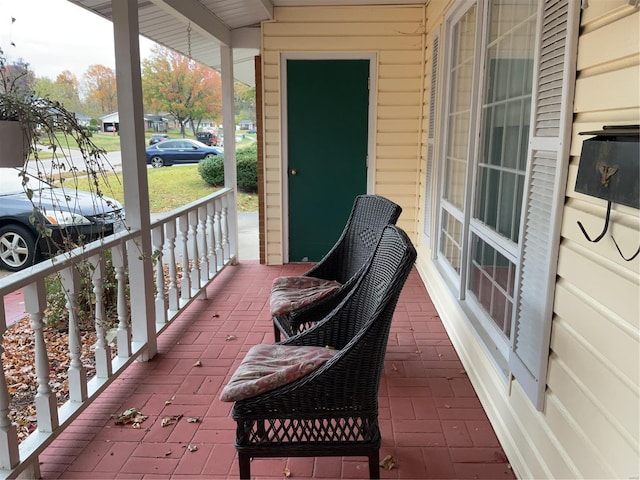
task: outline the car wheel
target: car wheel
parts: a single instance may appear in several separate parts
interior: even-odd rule
[[[152,157],[150,162],[153,168],[157,168],[162,167],[164,166],[164,162],[162,158],[158,156],[153,156],[155,157]]]
[[[209,153],[204,156],[203,160],[210,160],[216,158],[216,155],[211,153]]]
[[[21,270],[34,264],[39,256],[36,250],[36,242],[31,232],[24,227],[19,225],[7,225],[0,228],[0,267],[13,272]]]

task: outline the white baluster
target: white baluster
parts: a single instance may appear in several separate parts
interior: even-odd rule
[[[215,245],[215,249],[217,261],[217,267],[219,271],[224,265],[224,262],[222,246],[222,238],[221,215],[220,204],[216,202],[216,207],[214,215],[214,227]]]
[[[225,204],[222,209],[221,216],[222,241],[223,257],[223,261],[225,262],[230,259],[231,254],[230,249],[229,237],[228,218],[228,208]]]
[[[8,391],[2,358],[4,351],[3,343],[0,341],[0,366],[2,366],[0,373],[0,468],[6,470],[12,469],[20,463],[17,432],[16,426],[11,421],[9,414],[10,396]],[[0,335],[3,335],[7,329],[4,307],[4,297],[0,297]]]
[[[201,286],[205,284],[207,279],[211,278],[209,275],[209,256],[207,236],[207,210],[205,205],[198,207],[198,228],[199,250],[201,256],[200,267]]]
[[[197,223],[198,225],[197,210],[191,210],[188,214],[189,225],[188,234],[191,256],[190,282],[191,286],[190,297],[196,296],[200,288],[199,251],[198,246]]]
[[[155,260],[156,286],[155,306],[156,316],[156,324],[162,325],[167,322],[167,308],[164,287],[165,282],[164,278],[163,257],[163,250],[164,236],[162,226],[157,226],[152,231],[152,242],[154,250]]]
[[[62,285],[67,299],[66,307],[68,311],[69,321],[68,325],[69,351],[70,363],[67,371],[69,386],[69,397],[71,402],[84,402],[87,398],[87,384],[86,371],[81,361],[80,335],[78,321],[78,311],[77,296],[80,286],[79,273],[75,266],[65,268],[61,272]]]
[[[168,264],[169,272],[169,281],[167,294],[168,298],[168,306],[170,316],[174,315],[179,310],[179,295],[177,285],[176,256],[175,258],[176,238],[176,233],[175,220],[172,220],[165,224],[166,244],[167,259],[166,262]]]
[[[92,277],[93,291],[95,299],[95,321],[96,337],[95,352],[96,374],[97,378],[109,378],[112,374],[111,349],[107,341],[106,336],[105,325],[107,320],[106,317],[104,297],[104,279],[106,275],[105,261],[102,254],[93,256],[89,260],[93,266]]]
[[[181,299],[185,301],[189,300],[191,292],[189,269],[189,259],[190,261],[188,245],[188,218],[186,214],[178,218],[178,226],[179,236],[178,241],[180,245],[181,262],[182,266],[181,287]]]
[[[112,260],[115,272],[115,276],[117,284],[117,307],[118,323],[117,336],[118,358],[129,358],[132,352],[131,345],[131,331],[126,296],[126,279],[125,274],[126,252],[123,243],[113,247],[112,252]]]
[[[214,202],[211,201],[206,204],[206,233],[208,250],[207,251],[209,267],[209,278],[212,278],[218,270],[217,265],[215,246],[214,219],[215,207]]]

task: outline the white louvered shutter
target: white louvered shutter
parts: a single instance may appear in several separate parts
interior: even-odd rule
[[[432,40],[431,77],[429,99],[429,124],[427,138],[426,167],[425,170],[425,199],[424,236],[426,245],[431,247],[432,211],[433,205],[434,187],[433,174],[435,149],[436,111],[438,68],[439,46],[439,29],[437,29],[433,35]]]
[[[541,3],[537,37],[536,62],[532,100],[532,115],[525,199],[521,232],[520,278],[512,347],[509,362],[511,371],[538,409],[543,409],[548,361],[561,221],[564,202],[568,166],[579,18],[579,3],[572,0],[546,0]]]

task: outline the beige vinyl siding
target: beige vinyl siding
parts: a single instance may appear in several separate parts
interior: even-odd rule
[[[640,244],[640,218],[638,210],[615,204],[612,211],[610,232],[597,244],[587,242],[576,224],[580,220],[588,232],[599,233],[603,225],[607,202],[574,192],[582,144],[585,137],[577,134],[612,124],[639,123],[638,107],[640,103],[640,12],[622,1],[590,2],[596,8],[584,10],[581,23],[582,34],[579,41],[571,155],[559,258],[555,308],[548,381],[549,395],[553,397],[564,420],[577,430],[572,455],[580,472],[587,476],[607,476],[628,478],[638,475],[640,436],[640,333],[640,276],[639,259],[627,263],[620,257],[611,238],[613,234],[626,256],[631,256]]]
[[[590,0],[588,8],[582,11],[569,165],[559,255],[545,404],[542,411],[537,410],[517,382],[507,382],[469,327],[465,314],[451,296],[430,260],[431,251],[419,241],[417,265],[495,430],[516,473],[521,478],[638,478],[640,452],[640,257],[626,263],[619,255],[611,239],[613,234],[626,256],[633,255],[640,244],[640,213],[637,209],[613,204],[610,232],[598,243],[588,243],[576,225],[578,220],[595,236],[603,226],[607,202],[574,191],[583,137],[578,132],[600,129],[603,125],[640,124],[640,10],[631,6],[624,0]],[[456,3],[443,1],[430,1],[427,11],[427,37],[443,20],[444,13]],[[429,43],[424,56],[426,66],[430,65]],[[428,116],[429,107],[427,95],[422,111]],[[423,158],[419,180],[423,183],[425,162]],[[430,72],[426,71],[424,88],[428,90]],[[421,221],[425,214],[419,211],[418,217]]]
[[[422,115],[424,6],[368,6],[364,7],[279,7],[275,9],[275,20],[263,24],[262,52],[264,92],[265,166],[265,198],[267,239],[266,258],[267,264],[281,264],[285,258],[284,225],[287,206],[283,188],[282,104],[280,71],[281,54],[299,53],[320,54],[330,57],[332,53],[375,54],[377,76],[371,84],[376,87],[375,104],[370,107],[375,111],[374,131],[368,133],[373,140],[373,158],[369,159],[372,183],[368,186],[369,192],[386,196],[402,206],[403,212],[398,224],[414,238],[416,230],[418,171],[421,153]]]

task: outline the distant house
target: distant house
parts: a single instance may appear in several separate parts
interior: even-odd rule
[[[113,112],[115,113],[108,114],[104,116],[100,117],[101,131],[106,132],[119,132],[119,116],[118,112]]]
[[[159,115],[145,114],[144,117],[145,129],[155,132],[163,133],[167,131],[169,124],[169,122],[166,115]],[[119,112],[115,112],[110,114],[100,117],[101,125],[101,130],[104,132],[119,132]]]
[[[76,113],[75,116],[76,120],[80,126],[86,127],[90,127],[91,117],[87,116],[88,115],[80,114]]]
[[[168,121],[165,115],[157,115],[145,114],[144,117],[145,125],[145,129],[148,130],[159,133],[163,133],[167,132],[169,122]]]
[[[248,130],[255,129],[255,122],[252,120],[241,120],[238,124],[240,130]]]

